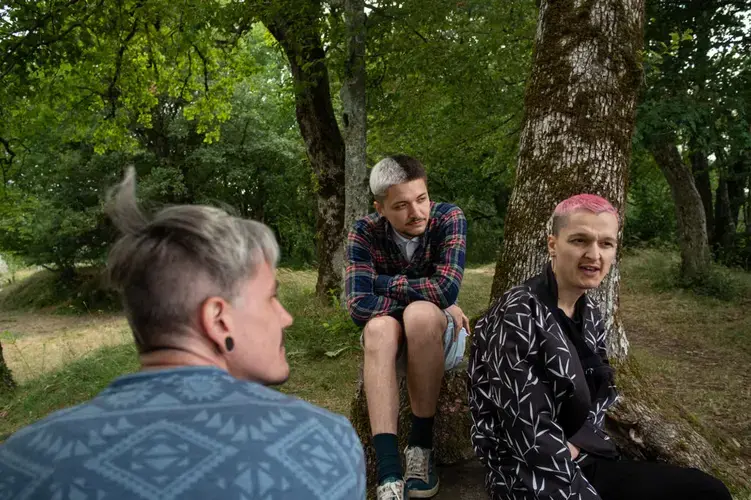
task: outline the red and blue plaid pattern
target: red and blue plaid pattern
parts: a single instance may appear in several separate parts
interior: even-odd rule
[[[432,202],[427,227],[410,262],[406,260],[393,238],[393,231],[386,218],[375,213],[358,220],[348,234],[347,247],[348,264],[346,268],[346,304],[352,318],[357,325],[363,326],[373,317],[390,315],[398,318],[409,303],[421,300],[429,301],[444,309],[454,304],[457,299],[463,275],[465,260],[467,223],[462,210],[452,204]]]

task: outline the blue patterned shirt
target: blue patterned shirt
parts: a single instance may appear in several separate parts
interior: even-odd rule
[[[192,499],[365,499],[365,471],[362,445],[347,419],[258,384],[238,380],[221,370],[211,367],[185,367],[169,370],[137,373],[119,378],[91,401],[56,413],[16,433],[0,446],[0,499],[101,500],[134,498],[150,500]]]

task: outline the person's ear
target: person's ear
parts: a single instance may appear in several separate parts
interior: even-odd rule
[[[383,206],[378,200],[374,201],[373,205],[375,209],[379,215],[383,215]]]
[[[230,313],[230,306],[227,301],[220,297],[213,296],[206,299],[201,306],[199,319],[201,328],[204,334],[217,346],[219,351],[227,350],[227,343],[226,339],[231,336],[233,329],[233,323]]]
[[[547,243],[547,247],[549,255],[551,259],[555,258],[556,254],[557,241],[557,237],[553,235],[549,235],[548,238]]]

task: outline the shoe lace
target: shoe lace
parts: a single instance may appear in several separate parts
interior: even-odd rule
[[[430,451],[417,447],[407,448],[405,455],[407,466],[407,470],[405,480],[412,479],[418,479],[428,484],[429,478],[429,459]]]
[[[393,481],[380,485],[377,489],[377,500],[403,500],[404,496],[404,483],[400,481]]]

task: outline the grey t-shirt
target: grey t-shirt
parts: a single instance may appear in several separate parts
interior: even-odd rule
[[[19,431],[0,446],[0,499],[105,500],[138,498],[147,500],[194,499],[365,499],[365,470],[362,446],[346,418],[258,384],[238,380],[221,370],[210,367],[186,367],[122,376],[88,403],[57,412],[38,422]]]

